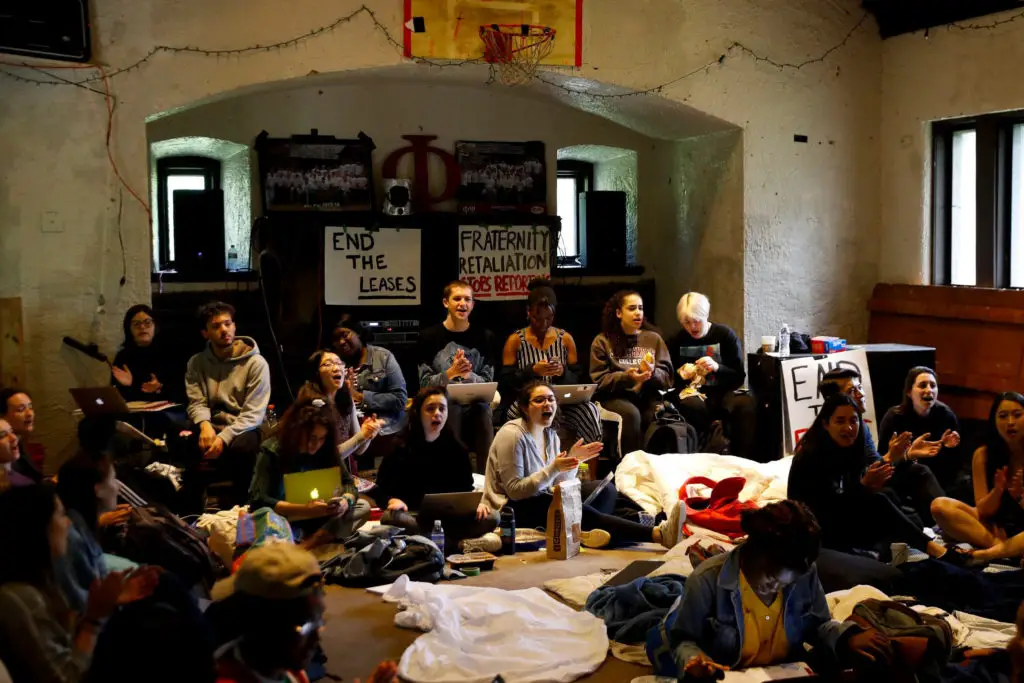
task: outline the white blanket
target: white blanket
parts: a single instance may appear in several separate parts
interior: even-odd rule
[[[517,591],[455,585],[434,585],[410,581],[402,575],[384,597],[406,609],[396,617],[396,623],[431,629],[415,641],[403,654],[398,668],[403,681],[439,683],[491,683],[499,673],[507,683],[569,682],[593,672],[605,661],[609,643],[603,621],[586,612],[578,612],[556,601],[537,588]]]
[[[717,482],[727,477],[742,476],[747,480],[739,499],[763,505],[785,499],[792,456],[767,463],[759,463],[739,457],[714,454],[675,454],[651,455],[641,451],[634,451],[626,456],[616,469],[615,484],[618,491],[629,497],[649,513],[656,514],[664,510],[668,515],[679,499],[679,490],[688,478],[701,475]],[[697,488],[691,492],[697,495],[707,495]]]

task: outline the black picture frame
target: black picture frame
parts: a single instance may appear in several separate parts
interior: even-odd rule
[[[455,155],[461,169],[461,182],[456,195],[459,214],[477,216],[508,213],[526,214],[537,217],[546,215],[548,207],[545,144],[540,141],[513,142],[493,141],[463,141],[455,142]]]
[[[375,204],[372,158],[374,146],[370,138],[362,134],[356,139],[341,139],[313,131],[308,135],[294,135],[288,138],[270,138],[265,131],[258,136],[254,145],[258,159],[260,187],[264,214],[285,212],[309,212],[330,214],[373,211]]]

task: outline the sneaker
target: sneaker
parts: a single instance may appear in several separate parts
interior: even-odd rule
[[[602,548],[608,545],[611,541],[611,537],[608,532],[600,529],[594,529],[581,532],[580,537],[581,543],[584,547],[591,548]]]
[[[686,519],[685,506],[680,501],[673,509],[668,519],[659,525],[661,532],[661,544],[668,549],[672,548],[684,538],[682,527]]]
[[[464,553],[479,552],[488,552],[492,553],[500,551],[502,546],[501,539],[497,534],[490,532],[477,538],[473,538],[461,540],[458,545],[460,550]]]

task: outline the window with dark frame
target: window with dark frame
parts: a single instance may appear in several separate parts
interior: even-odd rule
[[[933,195],[932,200],[933,284],[1002,288],[1024,288],[1024,112],[1010,112],[933,123]]]
[[[157,161],[158,245],[159,243],[158,266],[160,270],[167,270],[175,260],[174,245],[174,234],[173,193],[179,190],[214,190],[220,188],[221,178],[221,164],[219,160],[203,157],[184,156],[163,158]]]
[[[557,253],[560,266],[566,267],[583,266],[587,265],[579,262],[581,246],[586,238],[585,229],[578,220],[579,204],[579,195],[583,192],[592,190],[594,186],[594,165],[588,162],[571,160],[558,160],[557,165],[557,194],[556,198],[557,212],[562,221]]]

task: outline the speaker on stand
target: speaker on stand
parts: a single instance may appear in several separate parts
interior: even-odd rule
[[[598,270],[620,268],[626,264],[627,254],[626,229],[627,217],[627,200],[626,193],[622,191],[587,191],[579,194],[578,215],[579,226],[583,226],[585,234],[581,242],[581,254],[584,266],[588,269]]]

